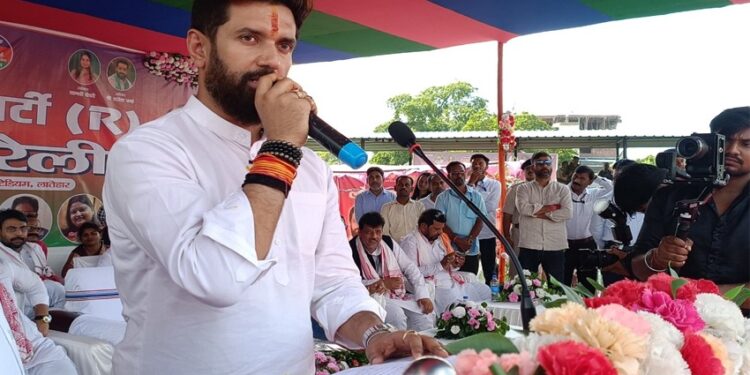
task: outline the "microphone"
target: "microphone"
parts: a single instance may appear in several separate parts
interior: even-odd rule
[[[315,113],[311,113],[309,119],[309,136],[314,139],[335,156],[344,163],[354,169],[358,169],[366,163],[368,159],[366,152],[361,148],[321,119]]]
[[[516,270],[520,279],[522,289],[521,298],[521,313],[523,328],[524,332],[529,332],[529,323],[536,316],[536,312],[520,262],[508,241],[474,203],[465,196],[452,181],[446,177],[444,173],[426,156],[418,143],[414,134],[410,128],[404,123],[399,121],[395,121],[389,125],[388,132],[397,144],[403,147],[408,148],[410,152],[417,155],[429,165],[433,170],[467,205],[483,222],[502,243]]]

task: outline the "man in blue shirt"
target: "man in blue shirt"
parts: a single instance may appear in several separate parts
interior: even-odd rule
[[[464,264],[460,271],[469,272],[477,274],[479,265],[479,243],[477,238],[483,226],[482,221],[455,192],[449,189],[438,195],[435,207],[446,215],[447,221],[444,231],[449,237],[454,248],[458,254],[466,257]],[[466,169],[462,162],[454,161],[447,165],[446,169],[450,180],[463,193],[479,208],[482,213],[486,215],[485,203],[480,193],[473,188],[466,185]]]
[[[375,212],[380,213],[382,206],[385,204],[395,200],[396,194],[392,191],[386,191],[383,186],[384,178],[384,171],[378,167],[374,166],[367,169],[367,181],[369,189],[358,194],[355,200],[355,212],[356,220],[359,221],[364,214],[370,212]]]

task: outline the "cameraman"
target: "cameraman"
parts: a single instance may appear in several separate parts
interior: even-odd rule
[[[725,291],[739,284],[749,284],[750,277],[750,198],[750,107],[741,107],[724,110],[710,122],[711,132],[726,136],[725,167],[730,179],[726,186],[714,188],[712,198],[699,209],[699,216],[692,225],[685,241],[674,236],[677,221],[673,214],[676,203],[681,200],[696,198],[705,187],[679,184],[658,190],[647,210],[643,228],[638,239],[631,264],[633,275],[642,280],[657,272],[665,272],[670,266],[682,276],[692,278],[704,278],[714,281]],[[742,306],[750,308],[750,300]]]

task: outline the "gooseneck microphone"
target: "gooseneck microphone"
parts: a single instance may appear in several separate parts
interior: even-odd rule
[[[524,332],[529,332],[529,323],[536,316],[536,312],[520,262],[509,243],[503,235],[502,236],[494,225],[471,200],[466,197],[450,179],[426,156],[420,146],[416,141],[416,137],[410,128],[402,122],[397,121],[390,124],[388,129],[389,133],[396,143],[403,147],[408,148],[410,152],[418,156],[428,164],[433,170],[467,205],[472,211],[480,217],[483,222],[502,243],[515,268],[520,279],[522,289],[521,298],[521,313],[523,328]]]
[[[366,163],[368,159],[366,152],[361,148],[321,119],[316,114],[311,113],[309,119],[309,136],[315,140],[344,163],[354,169],[358,169]]]

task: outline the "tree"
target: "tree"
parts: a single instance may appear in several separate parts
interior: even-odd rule
[[[419,132],[438,131],[484,131],[497,129],[497,116],[487,111],[487,100],[475,95],[476,88],[465,82],[456,82],[442,86],[434,86],[426,89],[417,95],[402,94],[389,98],[387,102],[388,107],[394,111],[392,119],[376,127],[375,132],[386,132],[391,122],[399,120],[408,123],[412,130]],[[376,152],[370,162],[377,164],[390,165],[398,165],[407,164],[410,160],[409,152],[403,151]]]
[[[639,163],[649,164],[652,165],[656,165],[655,155],[649,155],[645,157],[641,159],[639,159],[635,160]]]

